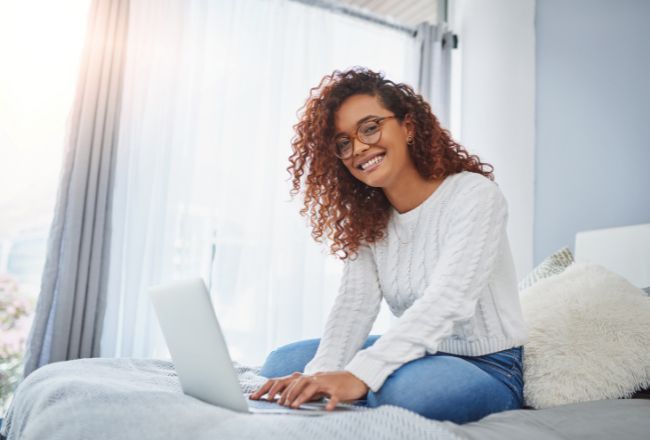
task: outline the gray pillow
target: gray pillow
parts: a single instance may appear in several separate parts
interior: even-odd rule
[[[531,286],[540,280],[561,273],[575,261],[573,255],[568,247],[564,247],[558,250],[544,260],[519,282],[518,289],[521,291]]]

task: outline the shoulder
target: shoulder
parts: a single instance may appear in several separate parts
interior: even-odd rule
[[[446,243],[452,240],[462,240],[466,237],[472,236],[477,229],[484,230],[485,227],[495,230],[507,224],[508,218],[508,208],[507,203],[497,183],[478,173],[464,172],[453,176],[455,180],[449,188],[448,197],[442,210],[439,225],[443,239],[442,243]],[[493,234],[493,237],[498,237],[498,234]]]
[[[489,204],[495,207],[502,207],[507,210],[507,202],[504,195],[499,186],[496,182],[481,174],[467,171],[464,171],[447,177],[453,180],[450,183],[450,190],[448,193],[447,205],[459,207],[462,206],[472,206]]]
[[[454,191],[463,193],[470,192],[473,190],[492,189],[498,188],[498,184],[481,174],[468,171],[464,171],[447,177],[453,180],[453,186],[456,191]]]

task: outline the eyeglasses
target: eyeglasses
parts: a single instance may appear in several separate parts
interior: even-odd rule
[[[334,154],[339,158],[343,160],[347,159],[353,155],[353,139],[356,138],[366,145],[372,145],[376,144],[380,141],[382,132],[381,125],[384,121],[393,118],[397,117],[393,115],[391,116],[373,118],[363,122],[357,127],[355,135],[351,139],[350,136],[344,134],[337,136],[334,140]]]

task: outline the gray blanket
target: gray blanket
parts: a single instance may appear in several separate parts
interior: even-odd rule
[[[501,440],[506,439],[644,439],[650,431],[650,400],[605,400],[560,406],[541,410],[515,410],[492,414],[479,421],[462,425],[429,420],[409,411],[397,407],[389,406],[348,413],[340,413],[319,417],[305,417],[298,415],[261,415],[241,414],[207,404],[183,394],[172,364],[166,361],[122,359],[86,359],[50,364],[32,373],[18,388],[1,432],[8,440],[159,439],[301,439],[447,439]],[[264,382],[257,369],[235,364],[243,392],[252,392]]]
[[[298,415],[280,415],[242,414],[207,404],[183,394],[172,364],[166,361],[103,358],[78,360],[51,364],[37,370],[19,385],[1,432],[9,440],[46,439],[50,440],[111,439],[207,439],[353,439],[370,440],[393,439],[459,439],[457,435],[445,427],[444,422],[431,421],[412,412],[393,406],[315,417],[305,417]],[[258,370],[236,364],[243,392],[252,392],[266,380],[257,374]]]

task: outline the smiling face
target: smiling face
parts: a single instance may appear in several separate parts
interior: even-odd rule
[[[341,160],[354,177],[372,187],[392,188],[401,176],[412,174],[415,168],[408,152],[407,138],[409,131],[409,122],[402,122],[397,118],[393,117],[380,122],[381,138],[375,145],[366,145],[356,137],[358,125],[368,118],[380,118],[394,116],[392,112],[384,107],[376,96],[360,94],[347,98],[341,105],[335,115],[335,128],[337,136],[344,135],[351,139],[353,151],[352,157]]]

